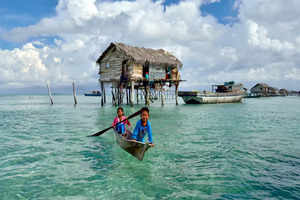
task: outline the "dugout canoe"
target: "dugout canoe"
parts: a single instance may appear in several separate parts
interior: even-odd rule
[[[114,132],[117,144],[124,150],[139,160],[142,161],[145,153],[151,146],[150,147],[149,143],[138,142],[138,141],[129,140],[124,137],[115,130],[114,131]]]

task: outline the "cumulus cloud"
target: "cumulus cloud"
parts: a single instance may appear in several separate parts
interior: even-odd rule
[[[15,49],[11,51],[5,50],[0,51],[0,79],[1,84],[18,85],[22,85],[26,83],[33,84],[40,81],[40,77],[43,77],[47,75],[48,70],[43,62],[41,58],[41,52],[36,49],[31,43],[28,43],[20,49]]]
[[[56,16],[42,19],[36,24],[25,27],[17,27],[7,32],[1,31],[0,37],[8,41],[19,42],[25,42],[25,46],[12,50],[0,50],[0,76],[2,85],[9,87],[13,85],[27,86],[43,84],[47,79],[58,85],[68,85],[72,80],[97,85],[98,71],[95,61],[104,49],[113,41],[123,42],[131,45],[155,48],[163,48],[174,54],[183,61],[182,78],[188,80],[181,85],[186,88],[194,88],[224,81],[234,80],[244,82],[251,82],[262,81],[272,83],[272,81],[280,82],[283,87],[288,80],[299,81],[300,58],[299,13],[297,9],[300,5],[300,1],[292,0],[288,2],[267,0],[236,1],[233,8],[239,10],[238,21],[231,26],[219,24],[212,15],[202,16],[199,8],[202,4],[215,2],[217,0],[197,0],[183,1],[168,6],[164,9],[160,1],[154,2],[150,0],[128,1],[67,0],[60,0],[56,8]],[[44,44],[42,38],[54,38],[52,44]],[[31,38],[41,38],[33,42]]]

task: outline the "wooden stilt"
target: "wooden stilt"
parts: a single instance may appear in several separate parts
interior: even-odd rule
[[[164,106],[164,99],[163,86],[161,85],[160,93],[161,97],[160,95],[161,101],[161,105]]]
[[[117,88],[114,88],[114,96],[115,102],[114,106],[117,106],[118,102]]]
[[[77,105],[76,90],[75,87],[75,83],[74,80],[72,84],[73,90],[74,104],[75,105]]]
[[[115,105],[115,101],[114,88],[111,88],[112,98],[112,105]]]
[[[133,106],[134,102],[134,86],[135,82],[133,81],[131,81],[130,96],[130,105]]]
[[[150,104],[150,93],[149,86],[146,86],[146,93],[145,98],[146,96],[145,101],[147,106],[151,105]]]
[[[138,88],[137,86],[136,93],[136,101],[138,105],[139,103],[139,97]]]
[[[106,92],[105,85],[104,83],[104,88],[103,92],[104,98],[104,104],[106,104]]]
[[[119,85],[118,90],[118,95],[119,99],[118,106],[121,105],[121,85]]]
[[[104,97],[103,92],[104,88],[102,80],[101,82],[101,105],[103,108],[104,104]]]
[[[144,91],[144,95],[145,105],[147,105],[147,96],[146,98],[147,94],[147,90],[145,85]]]
[[[116,101],[116,106],[118,106],[119,102],[119,98],[120,100],[118,90],[120,89],[116,88],[115,89],[115,93]]]
[[[53,99],[51,94],[50,85],[49,87],[49,82],[47,82],[48,93],[50,101],[51,106],[52,105],[55,103],[53,103]]]
[[[117,102],[118,106],[120,105],[120,88],[118,87],[116,92],[118,93],[116,95],[118,100]]]
[[[124,104],[123,103],[123,95],[124,97],[123,93],[123,89],[121,85],[120,90],[120,105]]]
[[[129,96],[128,92],[129,94],[129,91],[126,87],[126,103],[128,106],[129,102],[129,97],[127,96]]]
[[[178,90],[179,82],[176,82],[175,87],[175,93],[176,105],[178,105]]]

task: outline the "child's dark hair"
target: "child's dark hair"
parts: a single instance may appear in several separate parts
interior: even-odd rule
[[[149,114],[149,110],[148,107],[144,107],[141,109],[141,113],[145,111]]]
[[[124,114],[124,111],[122,107],[118,107],[117,111],[121,110]]]

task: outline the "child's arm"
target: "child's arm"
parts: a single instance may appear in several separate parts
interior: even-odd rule
[[[126,117],[123,118],[127,120],[123,123],[126,124],[130,127],[131,127],[131,123],[129,121]]]
[[[148,122],[148,140],[151,146],[154,146],[152,138],[152,130],[150,122]]]
[[[117,117],[116,117],[113,122],[112,125],[113,126],[115,127],[118,122],[118,121]]]
[[[133,140],[136,140],[138,135],[138,132],[139,120],[136,124],[135,128],[131,136]]]
[[[126,121],[128,126],[131,127],[131,124],[129,120]]]

